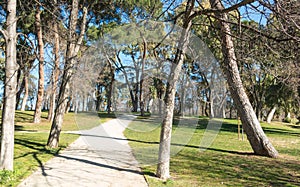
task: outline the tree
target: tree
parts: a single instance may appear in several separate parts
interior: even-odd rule
[[[83,6],[83,13],[82,22],[80,28],[80,33],[78,37],[76,33],[77,27],[79,7],[79,0],[72,0],[72,7],[69,19],[69,28],[66,54],[64,68],[58,99],[58,103],[56,108],[54,117],[49,135],[47,145],[52,148],[58,147],[59,139],[63,121],[64,114],[66,109],[67,102],[70,92],[70,80],[72,76],[73,68],[75,63],[75,59],[79,51],[81,45],[83,41],[84,34],[86,29],[87,13],[87,8]]]
[[[226,75],[229,86],[229,90],[237,108],[242,121],[245,132],[255,154],[265,156],[273,157],[277,157],[278,153],[266,136],[263,131],[253,109],[244,89],[239,73],[237,63],[233,42],[231,35],[231,31],[229,23],[227,23],[228,19],[228,15],[223,12],[224,8],[220,0],[210,0],[211,8],[218,10],[215,14],[218,19],[218,23],[220,28],[220,34],[223,54],[224,58],[224,62],[220,65]]]
[[[38,86],[37,99],[35,109],[34,117],[33,122],[36,123],[40,123],[41,121],[42,104],[44,95],[44,50],[43,33],[41,23],[41,11],[39,5],[36,9],[35,22],[37,39],[38,41],[39,57],[38,55],[39,67],[39,75]]]
[[[19,66],[18,75],[18,83],[17,90],[18,90],[16,98],[16,110],[18,109],[21,99],[22,101],[21,108],[20,110],[24,111],[28,97],[28,79],[35,60],[34,50],[32,49],[31,42],[25,37],[23,36],[18,38],[17,43],[17,62]],[[20,21],[19,24],[20,26]],[[22,97],[23,94],[23,99]]]
[[[55,20],[53,24],[54,40],[54,63],[54,67],[52,73],[52,90],[50,98],[50,105],[48,113],[48,120],[52,122],[54,117],[55,107],[55,103],[58,84],[59,73],[60,57],[59,53],[60,47],[60,39],[59,32],[58,28],[59,24],[57,20]],[[54,10],[55,16],[58,11],[58,9],[57,0],[55,0],[54,2],[55,10],[55,12]]]
[[[14,125],[15,111],[17,79],[17,74],[18,66],[16,60],[16,40],[17,36],[16,29],[17,21],[16,12],[17,0],[7,0],[7,6],[6,10],[7,14],[6,21],[6,30],[1,30],[1,31],[5,38],[6,43],[5,54],[6,61],[5,62],[5,72],[4,101],[2,115],[1,143],[0,156],[0,169],[9,170],[13,170],[14,141]]]
[[[186,5],[186,10],[184,16],[182,33],[181,33],[174,60],[171,66],[171,73],[168,79],[165,98],[164,97],[165,103],[165,113],[161,127],[160,138],[159,152],[158,159],[158,163],[156,175],[160,178],[164,180],[168,179],[170,176],[169,170],[170,164],[170,154],[171,142],[172,126],[174,106],[176,88],[176,84],[178,80],[179,74],[180,74],[188,44],[188,40],[192,23],[189,17],[191,14],[194,7],[194,0],[189,0]]]

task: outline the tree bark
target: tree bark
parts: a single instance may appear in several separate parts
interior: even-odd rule
[[[35,22],[37,38],[38,42],[39,54],[39,72],[38,89],[37,98],[34,116],[33,122],[36,123],[40,123],[41,121],[42,104],[43,100],[44,92],[44,49],[43,36],[41,22],[41,11],[38,6],[37,8],[35,18],[36,19]]]
[[[139,97],[140,103],[140,108],[141,116],[144,116],[145,114],[144,98],[143,94],[143,90],[144,76],[144,70],[146,58],[147,50],[147,43],[144,37],[142,37],[143,39],[143,45],[144,51],[143,49],[142,64],[141,72],[140,87],[140,99]]]
[[[214,108],[214,101],[213,96],[211,91],[210,90],[209,97],[209,116],[211,119],[215,117],[215,116],[214,113],[215,115]]]
[[[14,146],[14,127],[15,111],[17,80],[17,74],[18,66],[16,58],[16,36],[17,38],[16,29],[17,18],[16,15],[16,8],[17,4],[16,0],[7,0],[7,13],[6,24],[7,26],[5,31],[0,30],[3,32],[5,38],[6,44],[5,59],[6,57],[5,66],[5,75],[4,98],[2,116],[1,144],[0,155],[0,169],[9,170],[13,170]]]
[[[215,14],[219,21],[222,50],[224,58],[224,63],[221,64],[221,66],[226,75],[229,86],[229,90],[234,101],[241,118],[245,132],[255,154],[264,156],[273,157],[277,157],[278,153],[266,136],[262,129],[253,109],[244,88],[239,74],[235,52],[233,43],[231,35],[230,25],[225,21],[228,21],[228,17],[226,13],[221,12],[224,8],[220,0],[210,0],[211,7],[214,9],[220,10],[220,12]]]
[[[169,170],[170,162],[171,135],[172,133],[172,124],[175,98],[176,86],[183,63],[184,58],[188,43],[189,33],[192,24],[190,19],[188,19],[194,6],[194,0],[188,0],[187,4],[184,22],[183,28],[178,45],[178,48],[175,57],[174,61],[171,67],[171,73],[168,80],[167,88],[165,98],[165,115],[163,119],[160,135],[160,140],[159,151],[157,171],[156,175],[160,178],[164,180],[168,179],[170,176]]]
[[[112,111],[112,103],[113,91],[113,87],[115,78],[114,73],[115,75],[115,71],[111,62],[109,60],[109,65],[111,76],[110,74],[111,78],[111,81],[109,85],[108,84],[109,88],[107,98],[107,111],[109,115]]]
[[[58,31],[58,24],[56,21],[54,24],[54,34],[55,42],[54,47],[55,63],[52,78],[52,93],[50,97],[50,106],[48,114],[48,120],[52,122],[53,122],[54,115],[55,109],[55,104],[57,88],[58,84],[59,72],[60,56],[59,54],[60,46],[59,48],[60,42]],[[55,0],[55,4],[57,3]]]
[[[26,73],[25,75],[24,73],[24,87],[25,91],[22,102],[21,109],[19,110],[24,111],[25,111],[26,107],[26,102],[27,104],[29,90],[27,89],[29,89],[28,86],[29,88],[28,81],[28,76],[30,76]]]
[[[65,114],[68,114],[71,109],[72,97],[71,96],[68,97],[68,99],[67,99],[67,105],[66,105]],[[88,110],[88,111],[90,111]],[[70,94],[69,94],[70,95]]]
[[[23,92],[25,84],[25,74],[22,80],[21,84],[19,88],[17,88],[16,100],[16,104],[15,109],[18,110],[18,107],[21,99],[21,95]],[[19,72],[18,75],[20,72],[19,70]]]
[[[58,104],[56,108],[54,117],[49,135],[47,145],[52,148],[58,147],[60,134],[61,130],[66,107],[68,98],[70,94],[70,85],[69,83],[73,72],[73,68],[75,61],[77,55],[83,40],[83,38],[85,31],[86,26],[87,10],[85,6],[83,9],[83,15],[80,34],[77,41],[75,41],[76,37],[76,28],[78,20],[78,8],[79,0],[72,0],[72,8],[69,21],[69,29],[67,45],[67,51],[66,58],[63,75],[58,98]]]
[[[269,123],[270,124],[274,116],[276,110],[276,106],[274,106],[270,111],[268,114],[267,119],[267,123]]]

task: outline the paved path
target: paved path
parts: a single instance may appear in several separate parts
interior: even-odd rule
[[[122,133],[128,124],[134,117],[132,116],[127,116],[124,120],[114,119],[90,130],[80,132],[82,136],[78,139],[58,155],[49,161],[21,183],[19,187],[29,186],[32,187],[36,186],[38,187],[57,186],[69,187],[78,186],[82,187],[85,186],[89,187],[93,186],[98,187],[127,187],[139,187],[148,186],[142,174],[137,162],[133,156],[130,148]]]

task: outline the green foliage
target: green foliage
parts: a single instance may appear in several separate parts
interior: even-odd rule
[[[163,2],[159,0],[118,0],[117,3],[118,4],[119,4],[126,13],[130,15],[130,17],[134,16],[134,14],[136,14],[135,16],[140,18],[144,18],[150,15],[149,14],[151,11],[154,16],[160,14],[163,6]],[[153,11],[155,12],[152,12]]]
[[[287,117],[282,121],[286,123],[291,123],[292,121],[293,120],[289,117]]]
[[[24,34],[28,34],[34,32],[35,15],[35,11],[34,11],[31,9],[32,10],[22,11],[20,17],[18,24],[18,27],[21,29]]]

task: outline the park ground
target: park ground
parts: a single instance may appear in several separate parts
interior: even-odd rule
[[[273,144],[280,153],[280,157],[276,159],[254,156],[247,140],[238,140],[237,128],[237,120],[224,120],[221,130],[212,145],[204,152],[199,151],[199,143],[204,134],[209,118],[200,117],[197,127],[189,143],[185,145],[175,145],[181,147],[179,152],[171,157],[171,179],[166,181],[158,180],[155,176],[156,164],[140,165],[150,186],[300,186],[300,126],[293,124],[288,124],[279,122],[275,122],[271,124],[262,123],[262,127]],[[16,186],[25,178],[67,146],[80,136],[74,134],[62,133],[60,141],[60,148],[56,149],[48,149],[45,145],[47,140],[50,127],[50,123],[46,121],[46,113],[43,113],[43,120],[41,124],[32,124],[33,112],[29,111],[24,112],[16,111],[15,157],[14,164],[14,172],[0,172],[0,186]],[[151,145],[158,145],[160,128],[154,128],[148,132],[135,131],[136,127],[142,125],[151,129],[154,124],[149,117],[137,117],[129,126],[129,128],[124,133],[127,138],[137,160],[143,163],[144,159],[143,154],[139,154],[141,149]],[[64,132],[78,130],[76,118],[73,113],[68,113],[65,118],[63,129]],[[84,117],[79,118],[88,124],[85,128],[90,128],[94,126],[90,120],[89,122],[90,117],[84,118]],[[114,116],[103,114],[101,115],[101,122],[107,121]],[[174,130],[179,119],[174,118]]]

